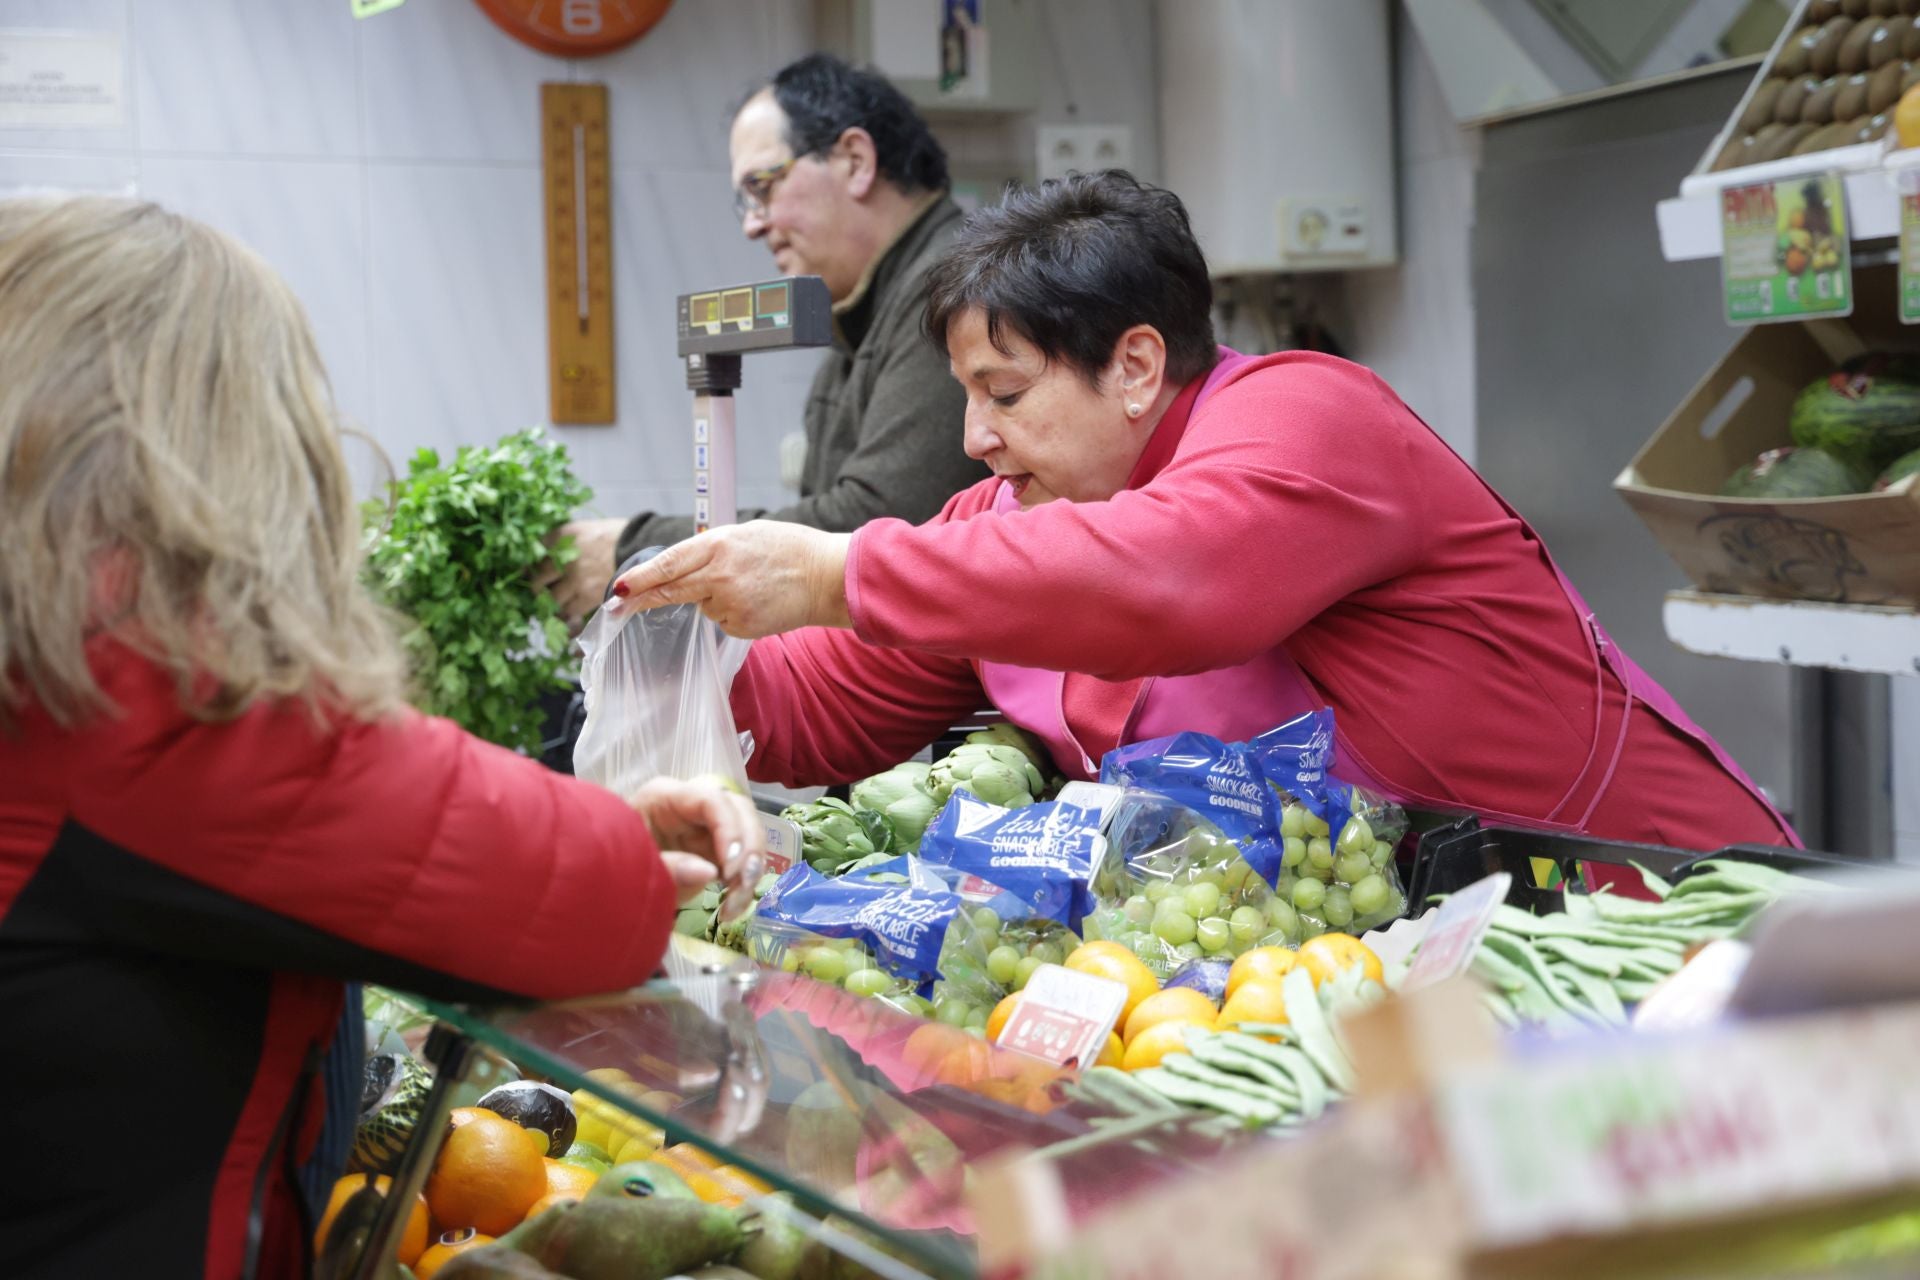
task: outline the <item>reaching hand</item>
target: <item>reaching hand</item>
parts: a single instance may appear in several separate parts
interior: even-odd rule
[[[627,520],[612,518],[578,520],[562,525],[557,536],[572,538],[579,555],[562,570],[548,565],[545,576],[536,580],[535,586],[551,590],[563,617],[576,625],[598,608],[616,567],[615,547]]]
[[[620,610],[647,609],[693,602],[728,635],[752,639],[811,626],[852,626],[843,582],[850,536],[777,521],[756,520],[712,530],[673,546],[623,574],[614,588]]]
[[[714,784],[657,778],[643,785],[629,800],[647,821],[675,884],[677,901],[684,904],[717,878],[725,881],[732,897],[740,890],[749,895],[765,870],[764,829],[750,801]]]

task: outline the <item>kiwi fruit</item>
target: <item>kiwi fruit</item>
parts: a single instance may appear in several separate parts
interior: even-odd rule
[[[1920,62],[1910,62],[1903,64],[1904,70],[1901,89],[1902,96],[1916,84],[1920,82]]]
[[[1870,0],[1841,0],[1841,12],[1847,16],[1856,19],[1867,17],[1870,11]]]
[[[1867,110],[1869,114],[1876,114],[1890,109],[1899,98],[1906,64],[1896,61],[1885,64],[1870,74]]]
[[[1729,141],[1709,169],[1710,172],[1718,172],[1739,167],[1752,162],[1751,157],[1754,147],[1754,137],[1749,134]]]
[[[1834,107],[1834,119],[1839,120],[1850,120],[1867,115],[1866,106],[1868,100],[1870,78],[1863,72],[1847,76],[1841,85]]]
[[[1920,0],[1901,0],[1901,11],[1906,14],[1911,15],[1920,15]],[[1814,21],[1810,17],[1809,21]]]
[[[1842,81],[1837,77],[1830,77],[1819,82],[1808,94],[1802,104],[1800,115],[1802,121],[1824,125],[1834,120],[1834,107]]]
[[[1868,49],[1868,70],[1876,70],[1889,63],[1899,60],[1901,47],[1907,33],[1912,27],[1912,21],[1909,17],[1898,16],[1885,18],[1870,41]]]
[[[1885,135],[1891,123],[1891,115],[1887,112],[1882,112],[1873,115],[1861,128],[1858,135],[1858,142],[1868,142],[1876,140]]]
[[[1791,77],[1796,77],[1809,72],[1811,52],[1821,39],[1820,27],[1809,26],[1794,34],[1784,45],[1772,68],[1774,74]]]
[[[1831,123],[1817,129],[1794,148],[1793,155],[1805,155],[1850,143],[1856,131],[1852,123],[1840,124]]]
[[[1750,134],[1772,119],[1774,102],[1780,91],[1785,87],[1786,80],[1771,78],[1762,82],[1754,91],[1737,122],[1737,133]]]
[[[1808,75],[1790,81],[1774,100],[1774,120],[1784,124],[1793,124],[1802,120],[1802,107],[1808,96],[1819,88],[1822,82],[1819,78]]]
[[[1840,0],[1813,0],[1808,6],[1806,17],[1809,22],[1817,24],[1822,23],[1839,14],[1841,10]]]
[[[1868,47],[1881,24],[1878,20],[1868,20],[1855,23],[1848,33],[1840,48],[1838,58],[1838,69],[1841,73],[1850,74],[1866,70]]]
[[[1758,163],[1777,159],[1786,154],[1791,145],[1797,140],[1793,132],[1800,127],[1775,123],[1755,134],[1755,147],[1750,162]]]
[[[1770,148],[1771,154],[1768,158],[1782,158],[1796,153],[1799,146],[1819,131],[1820,127],[1812,124],[1803,122],[1789,126],[1787,130]]]
[[[1831,19],[1821,27],[1819,37],[1809,55],[1809,72],[1823,76],[1835,74],[1839,68],[1839,54],[1842,46],[1855,25],[1854,19],[1844,16],[1838,16]]]
[[[1870,12],[1876,16],[1891,16],[1899,12],[1900,0],[1870,0]]]

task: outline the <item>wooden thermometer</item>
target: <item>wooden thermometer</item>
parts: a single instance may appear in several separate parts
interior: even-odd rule
[[[548,83],[541,85],[542,169],[545,199],[546,268],[551,422],[570,424],[611,424],[616,415],[613,322],[612,237],[607,88],[604,84]]]

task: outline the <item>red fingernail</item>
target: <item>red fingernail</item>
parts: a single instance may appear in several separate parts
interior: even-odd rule
[[[623,598],[629,595],[629,590],[626,584],[621,581],[616,581],[612,588],[614,596]]]

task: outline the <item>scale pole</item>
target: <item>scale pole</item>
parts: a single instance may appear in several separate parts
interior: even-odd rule
[[[694,518],[696,533],[737,521],[735,391],[741,383],[741,359],[739,354],[696,352],[685,356],[687,386],[693,393]]]
[[[712,527],[738,522],[736,471],[736,430],[735,399],[731,392],[722,391],[694,396],[694,479],[696,532],[703,532]]]

